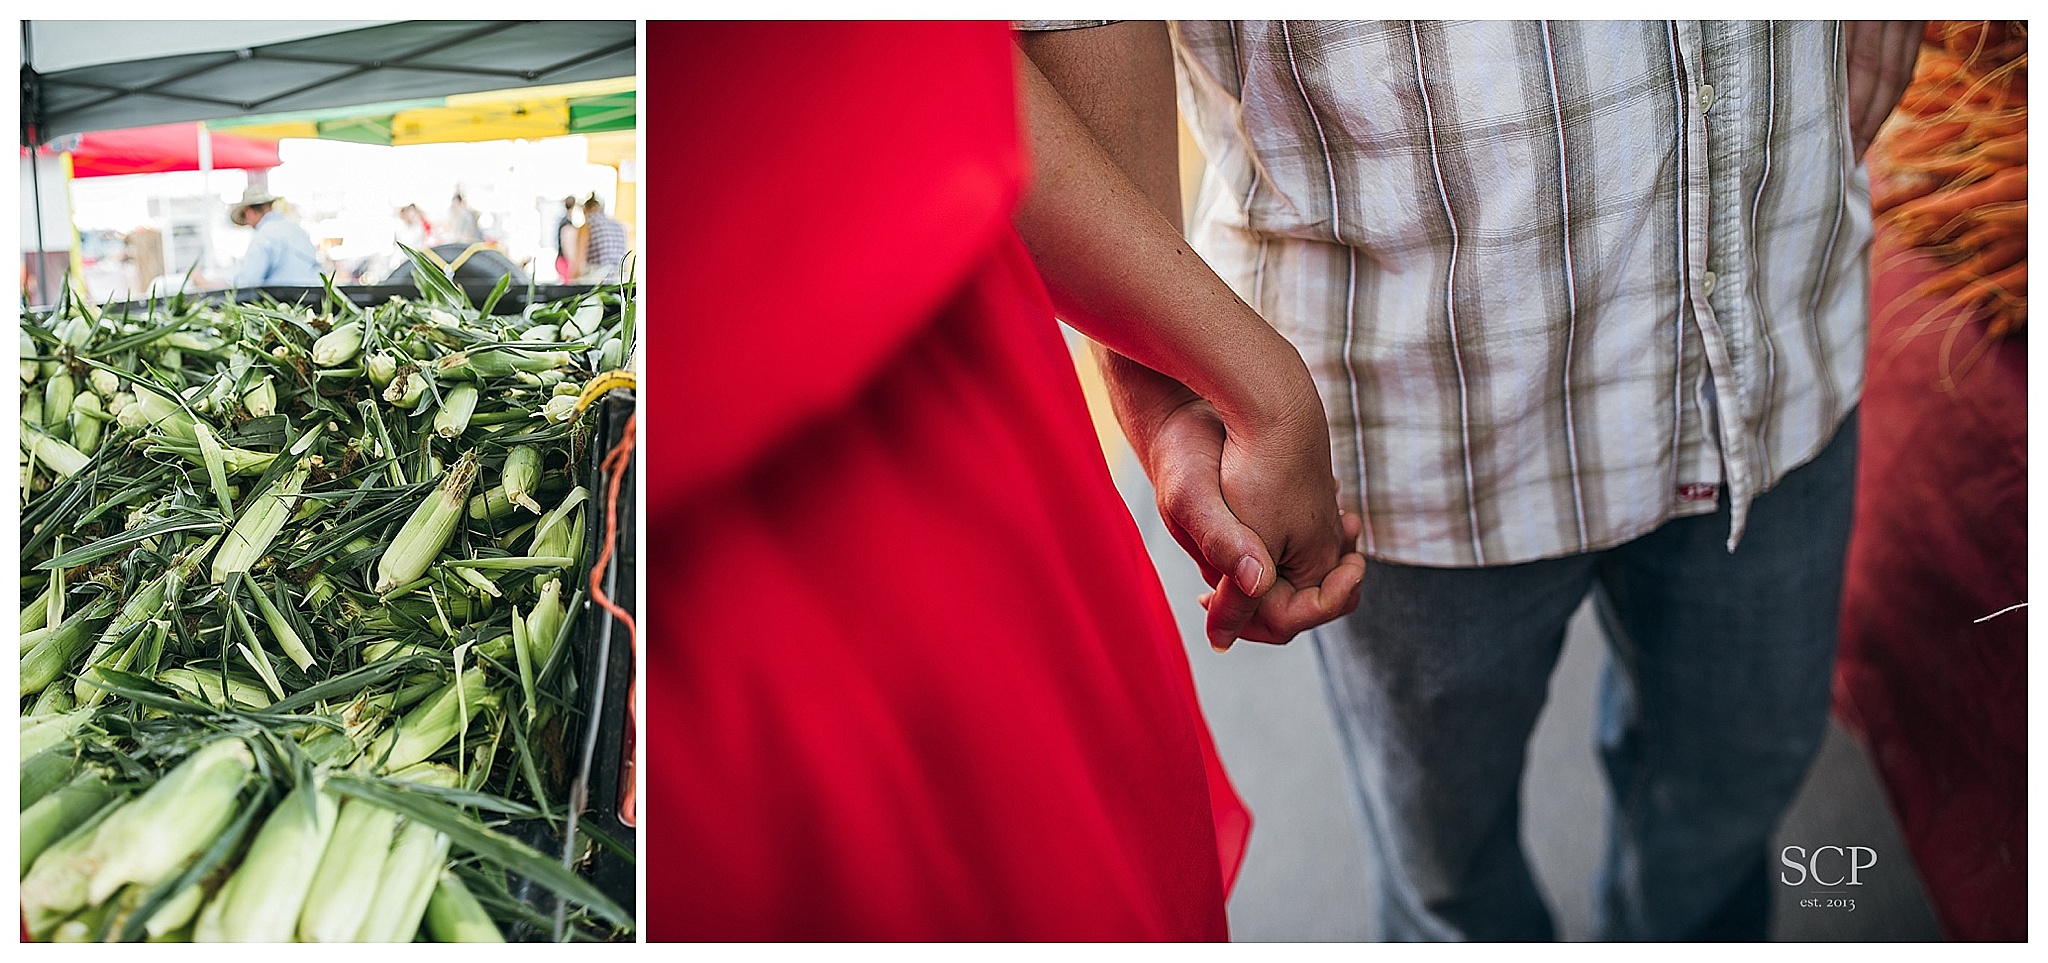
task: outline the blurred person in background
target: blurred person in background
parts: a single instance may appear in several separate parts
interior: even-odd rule
[[[577,203],[573,196],[566,196],[561,199],[561,210],[552,223],[550,245],[556,249],[557,254],[554,263],[557,278],[563,283],[571,283],[579,274],[581,269],[582,251],[581,236],[576,216]]]
[[[408,204],[398,210],[397,217],[400,223],[394,234],[394,239],[397,244],[417,250],[427,249],[433,232],[431,224],[427,221],[421,208],[416,204]]]
[[[232,287],[241,290],[272,286],[312,286],[320,284],[321,265],[314,244],[304,230],[274,209],[277,198],[262,187],[250,186],[230,211],[229,218],[232,223],[253,229],[254,235],[233,276]]]
[[[623,224],[607,215],[600,200],[593,193],[585,201],[583,207],[587,238],[584,248],[584,262],[581,267],[584,280],[600,284],[615,283],[620,279],[627,248],[626,230]]]
[[[471,245],[483,240],[479,214],[466,200],[459,188],[453,195],[448,209],[437,232],[433,236],[434,245],[449,244]]]

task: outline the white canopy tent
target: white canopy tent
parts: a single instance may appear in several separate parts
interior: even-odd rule
[[[259,114],[269,114],[631,76],[637,71],[633,20],[514,21],[37,21],[23,21],[23,135],[40,143],[67,133]]]
[[[137,21],[133,20],[21,20],[20,144],[29,148],[71,133],[352,106],[632,76],[637,72],[636,28],[633,20],[518,21],[238,20]],[[57,292],[49,283],[45,164],[25,164],[23,218],[26,250],[37,260],[35,301],[46,305]]]

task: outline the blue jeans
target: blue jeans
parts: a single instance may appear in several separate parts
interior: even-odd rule
[[[1823,738],[1855,476],[1856,417],[1853,413],[1821,454],[1754,501],[1744,537],[1736,553],[1727,552],[1728,510],[1673,520],[1641,538],[1607,551],[1504,567],[1447,570],[1369,562],[1356,614],[1315,633],[1325,688],[1337,718],[1376,888],[1375,938],[1391,940],[1550,940],[1555,932],[1520,845],[1519,791],[1528,743],[1573,612],[1590,590],[1610,649],[1599,696],[1597,737],[1609,791],[1607,847],[1596,902],[1596,935],[1613,940],[1764,939],[1769,920],[1768,844]]]

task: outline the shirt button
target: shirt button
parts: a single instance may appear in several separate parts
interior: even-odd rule
[[[1698,90],[1698,95],[1701,111],[1704,113],[1710,110],[1713,103],[1715,92],[1714,87],[1710,84],[1702,84]]]
[[[1715,288],[1717,281],[1717,277],[1716,273],[1710,270],[1703,273],[1702,278],[1702,293],[1706,296],[1711,296]]]

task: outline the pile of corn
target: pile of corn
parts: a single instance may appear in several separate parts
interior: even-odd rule
[[[1988,340],[2022,331],[2026,320],[2027,32],[2024,21],[1929,21],[1912,81],[1869,153],[1874,214],[1889,238],[1904,247],[1906,256],[1931,258],[1941,270],[1896,303],[1937,295],[1943,302],[1928,318],[1954,318],[1949,339],[1969,320],[1984,319]]]
[[[21,905],[24,926],[35,940],[367,941],[496,940],[522,922],[528,932],[573,939],[619,939],[631,931],[631,915],[550,854],[514,839],[511,829],[562,824],[580,718],[570,636],[588,581],[584,534],[593,498],[581,484],[590,427],[581,398],[634,342],[631,291],[613,287],[502,319],[490,313],[506,286],[476,306],[439,271],[416,261],[422,297],[359,309],[332,292],[322,306],[155,304],[120,317],[76,300],[51,316],[27,320],[22,338]],[[559,898],[554,914],[512,896],[533,883]]]

